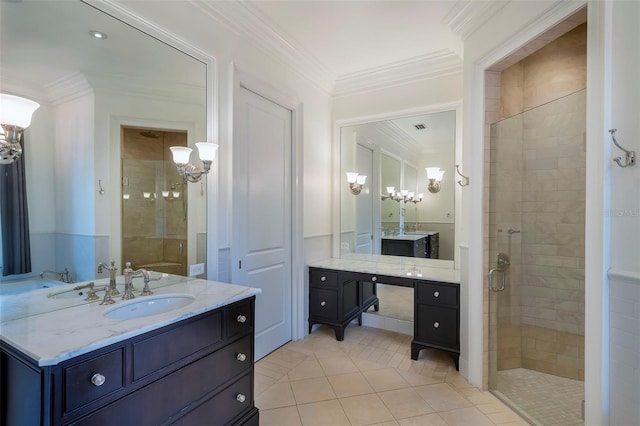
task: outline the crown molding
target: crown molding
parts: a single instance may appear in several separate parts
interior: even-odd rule
[[[246,38],[253,44],[273,58],[291,68],[301,77],[312,83],[315,87],[326,94],[330,94],[334,89],[335,76],[321,63],[312,55],[303,48],[292,41],[255,7],[243,1],[223,2],[197,2],[192,4],[213,19],[222,24],[235,33]]]
[[[359,93],[367,92],[414,82],[462,72],[463,64],[462,59],[451,50],[445,49],[439,51],[365,70],[341,76],[336,81],[334,93],[335,97],[347,96]]]
[[[93,89],[86,77],[81,72],[75,72],[43,86],[43,90],[46,95],[46,97],[53,106],[58,105],[88,94],[93,93]]]
[[[496,0],[480,1],[458,0],[443,19],[442,23],[446,25],[459,37],[464,40],[485,23],[490,18],[508,4],[512,0]]]

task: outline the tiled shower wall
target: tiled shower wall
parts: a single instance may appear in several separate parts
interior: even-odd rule
[[[490,304],[485,306],[489,326],[485,335],[488,353],[485,377],[489,378],[488,363],[498,370],[523,367],[577,379],[583,379],[584,339],[584,255],[585,155],[584,150],[586,63],[586,25],[577,25],[584,16],[576,16],[574,20],[563,25],[575,28],[515,64],[486,74],[486,118],[488,125],[510,116],[494,127],[492,138],[488,127],[485,136],[485,158],[489,160],[486,177],[492,196],[485,190],[485,224],[489,224],[486,255],[488,266],[493,268],[498,251],[508,251],[512,259],[506,292],[486,294]],[[509,228],[520,230],[521,234],[507,234]]]
[[[169,147],[177,145],[186,146],[186,132],[146,131],[126,127],[123,131],[122,159],[123,165],[123,194],[128,194],[129,198],[123,201],[122,224],[123,233],[122,262],[130,262],[135,269],[142,267],[155,271],[183,275],[187,275],[187,248],[186,187],[176,171]],[[165,199],[162,195],[162,191],[170,190],[170,196]],[[141,133],[154,134],[157,138],[144,137]],[[144,199],[143,192],[156,194]],[[179,193],[178,197],[173,196],[174,191]]]

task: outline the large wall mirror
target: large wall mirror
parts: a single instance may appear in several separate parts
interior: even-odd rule
[[[206,276],[206,267],[191,267],[206,263],[206,180],[188,185],[176,172],[168,148],[173,145],[193,146],[196,141],[207,140],[207,64],[88,4],[77,1],[2,1],[0,33],[0,88],[2,92],[30,98],[41,104],[25,134],[24,149],[33,276],[45,270],[60,271],[67,267],[75,281],[95,279],[97,263],[115,260],[120,271],[127,260],[137,267],[180,275]]]
[[[341,258],[373,260],[379,262],[404,263],[408,273],[420,273],[422,267],[454,268],[456,255],[455,222],[455,199],[459,195],[456,172],[456,146],[459,141],[456,118],[459,108],[453,107],[421,114],[412,114],[395,118],[366,121],[339,126],[339,162],[340,178],[339,229],[334,235],[340,246],[333,248]],[[413,320],[413,289],[378,283],[378,296],[380,300],[380,311],[372,314],[404,321],[399,327],[409,333],[413,330],[410,324]],[[438,168],[445,173],[436,185],[431,185],[426,168]],[[350,184],[356,173],[365,183]]]

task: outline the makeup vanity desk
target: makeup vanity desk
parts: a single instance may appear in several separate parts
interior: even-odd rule
[[[453,358],[457,370],[459,366],[460,344],[460,274],[452,267],[440,267],[441,263],[428,259],[413,259],[388,256],[351,254],[346,257],[329,259],[309,263],[309,334],[315,324],[323,324],[333,328],[338,341],[343,341],[345,328],[356,319],[362,325],[362,313],[373,307],[377,312],[380,302],[377,296],[377,284],[386,284],[414,288],[414,333],[411,345],[411,358],[417,361],[420,349],[433,348],[448,352]]]

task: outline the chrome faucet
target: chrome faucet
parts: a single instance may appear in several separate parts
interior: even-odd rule
[[[109,287],[109,291],[111,296],[116,296],[120,294],[116,287],[116,273],[118,268],[115,266],[115,262],[113,259],[108,267],[104,262],[100,262],[97,267],[97,272],[102,273],[105,269],[109,271],[110,276]]]
[[[146,270],[140,269],[134,271],[131,267],[131,263],[127,261],[123,270],[123,274],[125,279],[125,285],[124,292],[122,298],[123,300],[127,300],[135,298],[133,291],[135,290],[133,286],[133,278],[143,276],[146,272],[147,276],[148,274]]]
[[[45,274],[53,274],[58,276],[58,280],[64,283],[73,283],[73,280],[70,278],[68,269],[66,268],[65,267],[64,271],[60,272],[48,270],[42,271],[40,274],[40,278],[43,279]]]

